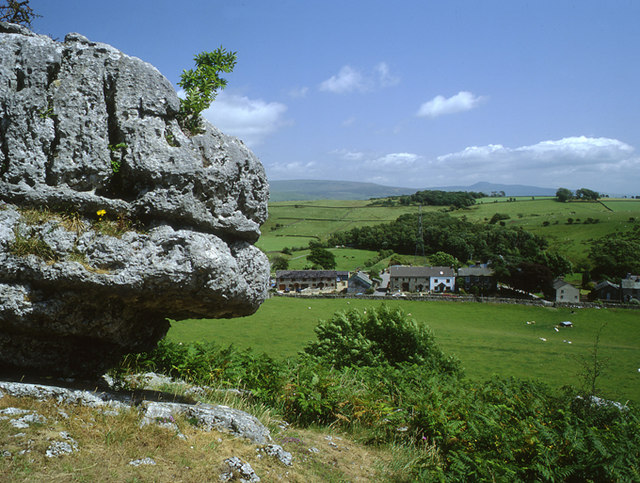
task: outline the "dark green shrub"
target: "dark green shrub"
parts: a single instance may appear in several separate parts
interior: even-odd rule
[[[495,213],[491,218],[489,221],[489,224],[495,224],[500,221],[510,219],[510,215],[501,213]]]
[[[448,373],[460,373],[459,363],[455,358],[445,355],[437,345],[430,329],[410,318],[399,308],[392,309],[384,304],[377,308],[369,308],[363,311],[353,310],[335,313],[330,320],[319,323],[315,330],[318,340],[309,344],[304,348],[304,352],[317,360],[337,368],[356,366],[375,366],[385,364],[395,365],[405,362],[422,364],[437,372]]]

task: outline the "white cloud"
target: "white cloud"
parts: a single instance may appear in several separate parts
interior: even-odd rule
[[[305,98],[308,92],[308,87],[302,87],[300,88],[294,88],[289,91],[289,96],[293,98]]]
[[[472,146],[458,152],[438,156],[430,165],[430,169],[442,175],[447,174],[453,180],[456,172],[460,180],[490,181],[552,187],[565,186],[571,188],[582,187],[621,192],[639,181],[640,157],[633,157],[634,147],[616,139],[579,136],[538,142],[537,144],[511,148],[500,145]]]
[[[388,66],[385,62],[381,62],[374,67],[372,72],[368,74],[364,74],[359,70],[355,69],[348,65],[343,66],[337,74],[322,82],[319,86],[319,90],[333,93],[342,94],[353,92],[366,92],[385,87],[389,87],[398,84],[400,80],[398,77],[392,75]]]
[[[320,90],[335,93],[346,93],[354,91],[365,91],[367,88],[364,78],[360,72],[347,65],[341,68],[338,74],[331,77],[320,84]]]
[[[640,158],[632,146],[616,139],[578,136],[544,141],[529,145],[510,147],[500,144],[467,147],[459,151],[430,158],[411,152],[372,153],[364,150],[348,149],[334,150],[323,156],[322,162],[277,164],[267,167],[269,175],[277,178],[337,179],[379,183],[385,185],[422,189],[439,186],[469,186],[481,181],[509,184],[519,184],[552,188],[563,186],[572,189],[584,187],[614,194],[640,194]]]
[[[382,87],[386,87],[395,85],[399,83],[400,81],[399,77],[394,76],[390,74],[390,71],[388,66],[385,62],[381,62],[376,66],[375,70],[378,76],[379,83]]]
[[[564,186],[571,189],[585,187],[605,192],[635,194],[640,186],[640,157],[635,152],[633,147],[617,139],[578,136],[542,141],[535,144],[513,147],[496,144],[467,147],[459,151],[431,158],[409,152],[396,152],[385,154],[375,154],[354,150],[340,150],[330,153],[333,159],[328,159],[322,166],[318,166],[320,177],[332,179],[333,175],[326,173],[339,173],[338,178],[375,182],[388,185],[413,187],[420,189],[437,186],[469,186],[480,181],[510,184],[520,184],[553,188]]]
[[[251,99],[245,96],[240,96],[221,92],[211,106],[202,113],[204,117],[226,134],[236,136],[250,146],[254,146],[261,143],[265,138],[286,124],[283,118],[284,114],[287,109],[286,105],[276,102],[268,102],[258,99]]]
[[[342,121],[341,125],[344,127],[349,127],[355,124],[356,120],[356,118],[352,116]]]
[[[365,158],[366,154],[362,152],[352,151],[343,149],[337,150],[330,153],[336,155],[341,159],[349,161],[359,161]]]
[[[320,173],[317,162],[312,161],[307,162],[297,162],[275,163],[270,164],[264,167],[266,168],[270,178],[279,179],[309,179],[313,178]]]
[[[439,95],[421,105],[416,115],[420,117],[426,117],[435,118],[444,115],[467,111],[475,108],[485,99],[480,96],[476,96],[472,93],[467,91],[462,91],[457,94],[448,98]]]
[[[367,164],[374,166],[385,168],[390,168],[394,169],[406,167],[412,167],[415,165],[416,161],[420,159],[419,155],[411,153],[390,153],[372,160]]]
[[[474,146],[466,148],[459,152],[440,156],[436,159],[441,162],[466,163],[494,161],[507,162],[518,169],[539,168],[543,165],[555,165],[562,163],[563,167],[578,166],[583,168],[588,165],[616,162],[626,158],[633,152],[633,148],[625,143],[615,139],[605,138],[591,138],[580,136],[540,142],[536,144],[514,148],[507,148],[501,145]]]

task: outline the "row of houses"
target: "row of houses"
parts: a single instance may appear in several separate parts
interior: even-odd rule
[[[283,270],[281,271],[276,271],[276,277],[275,286],[278,291],[287,292],[299,292],[305,290],[328,292],[340,292],[348,288],[349,271],[323,270]]]
[[[275,288],[279,291],[286,292],[298,292],[305,291],[363,293],[381,285],[388,292],[425,292],[438,293],[451,292],[462,289],[468,292],[491,293],[496,290],[496,283],[492,270],[486,267],[468,267],[462,268],[457,271],[450,267],[426,267],[394,266],[380,279],[372,279],[364,272],[349,273],[345,271],[325,270],[285,270],[276,272]]]
[[[468,293],[485,294],[494,294],[497,289],[497,283],[492,270],[486,266],[463,267],[456,271],[450,267],[435,267],[391,266],[380,279],[372,279],[363,271],[354,272],[330,270],[288,270],[276,272],[275,288],[279,291],[285,292],[364,293],[376,288],[389,293],[407,292],[422,293],[436,293],[459,292],[463,290]],[[602,281],[594,289],[591,297],[607,301],[628,302],[634,299],[640,301],[640,275],[629,275],[618,284]],[[580,290],[562,279],[556,279],[553,284],[555,302],[576,303],[580,301]]]
[[[496,289],[496,282],[493,271],[487,267],[467,267],[461,268],[456,271],[450,267],[434,267],[392,266],[389,271],[390,277],[388,291],[395,292],[427,292],[438,293],[451,292],[462,289],[468,292],[475,290],[485,293],[493,293]]]

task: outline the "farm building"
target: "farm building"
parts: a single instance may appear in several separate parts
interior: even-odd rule
[[[285,270],[281,271],[276,271],[276,286],[278,291],[292,291],[296,292],[304,290],[313,290],[325,292],[339,292],[347,288],[347,284],[349,276],[349,272],[345,271],[327,270]]]
[[[373,287],[373,282],[366,273],[359,271],[352,275],[348,280],[348,284],[347,293],[362,293]]]
[[[463,288],[466,292],[473,293],[492,293],[496,291],[497,285],[493,270],[487,267],[477,266],[475,267],[465,267],[458,269],[458,273],[456,279],[456,286],[458,290]]]
[[[590,299],[596,299],[608,301],[620,301],[621,297],[620,284],[615,284],[609,281],[601,281],[595,286],[590,295]]]
[[[580,298],[580,290],[562,279],[556,279],[553,284],[553,288],[555,291],[555,302],[579,302]]]
[[[622,300],[627,303],[633,299],[640,300],[640,275],[627,274],[627,277],[621,280],[621,284]]]
[[[449,267],[431,267],[391,266],[390,273],[389,292],[395,292],[399,291],[406,292],[427,292],[425,291],[438,292],[453,291],[455,287],[455,273],[453,269]]]

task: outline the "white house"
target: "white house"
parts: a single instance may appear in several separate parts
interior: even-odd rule
[[[408,292],[427,292],[425,291],[438,292],[453,291],[455,287],[455,271],[449,267],[430,267],[392,266],[389,271],[390,275],[389,292],[399,291]]]
[[[558,302],[579,302],[580,298],[580,292],[577,288],[561,279],[554,280],[553,286],[556,295],[555,300]]]

